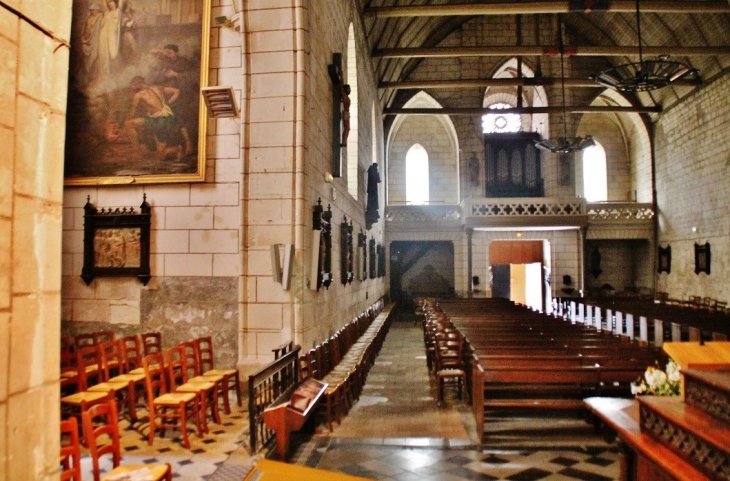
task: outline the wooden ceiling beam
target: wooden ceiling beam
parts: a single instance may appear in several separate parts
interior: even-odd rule
[[[561,50],[556,46],[482,46],[480,47],[452,47],[375,49],[372,54],[372,58],[417,58],[466,57],[538,56],[559,56]],[[714,47],[681,47],[675,46],[653,47],[642,47],[642,53],[644,57],[667,55],[688,57],[693,56],[707,56],[730,55],[730,46]],[[584,46],[576,47],[565,47],[564,56],[639,56],[638,47],[608,46]]]
[[[521,3],[498,3],[454,5],[432,5],[366,8],[363,13],[363,18],[394,18],[401,17],[499,15],[534,14],[579,13],[589,13],[593,11],[587,8],[582,10],[570,10],[570,1],[562,0]],[[641,12],[649,13],[730,13],[730,4],[727,0],[705,1],[656,1],[642,0],[641,5]],[[624,1],[610,1],[604,11],[634,13],[636,9],[636,3],[632,0]]]
[[[546,107],[528,107],[501,109],[477,108],[462,107],[456,108],[386,108],[383,113],[387,115],[481,115],[490,114],[552,114],[561,113],[564,111],[571,113],[661,113],[663,109],[659,106],[653,107],[645,107],[603,106],[550,106]]]
[[[532,78],[524,78],[502,78],[480,79],[446,80],[406,81],[380,82],[377,88],[386,89],[442,89],[481,88],[499,86],[499,87],[532,86],[549,86],[558,85],[562,79],[552,77]],[[607,88],[588,78],[565,78],[565,87],[582,88]],[[673,85],[692,86],[701,84],[701,79],[698,78],[693,80],[680,80],[673,82]]]

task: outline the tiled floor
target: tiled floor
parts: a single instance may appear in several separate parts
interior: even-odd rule
[[[495,418],[487,421],[488,430],[484,445],[479,444],[469,406],[449,391],[445,407],[436,406],[434,386],[426,368],[421,330],[411,322],[401,321],[393,324],[376,363],[370,373],[360,401],[331,433],[321,425],[314,434],[300,433],[295,436],[289,462],[378,479],[403,481],[418,480],[457,481],[466,480],[610,480],[618,478],[618,454],[614,446],[605,444],[582,419],[511,419]],[[241,481],[257,458],[247,450],[248,417],[244,409],[236,407],[231,415],[223,417],[223,426],[211,424],[211,433],[200,439],[191,435],[192,449],[186,450],[176,439],[156,438],[153,446],[148,446],[145,435],[147,431],[144,423],[123,432],[123,463],[171,462],[176,480]],[[88,456],[83,462],[87,469],[83,481],[92,480]],[[103,466],[109,467],[112,461],[106,460]]]

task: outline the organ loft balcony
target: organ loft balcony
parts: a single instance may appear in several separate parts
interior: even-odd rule
[[[459,205],[410,205],[386,206],[385,213],[388,231],[419,231],[428,232],[458,229],[524,229],[531,228],[554,229],[587,229],[590,238],[652,238],[655,227],[653,205],[648,203],[620,202],[609,202],[587,203],[583,197],[567,198],[529,197],[522,198],[471,198],[463,200]]]

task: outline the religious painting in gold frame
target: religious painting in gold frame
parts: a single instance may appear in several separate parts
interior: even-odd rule
[[[205,177],[206,113],[199,89],[208,85],[208,66],[211,0],[73,0],[73,7],[67,112],[64,184],[78,185],[183,182],[203,181]]]

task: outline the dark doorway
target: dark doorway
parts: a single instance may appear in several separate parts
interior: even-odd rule
[[[511,292],[510,287],[510,264],[496,264],[491,266],[492,268],[493,283],[492,290],[492,297],[510,299]]]
[[[409,304],[414,297],[424,296],[433,297],[452,297],[454,293],[454,247],[451,241],[395,241],[390,244],[390,278],[391,297],[394,301]]]

